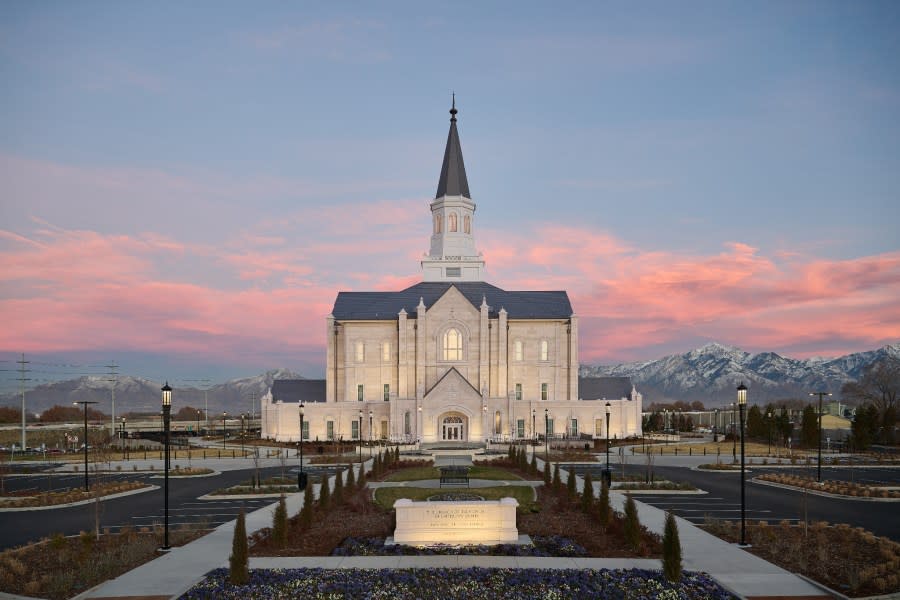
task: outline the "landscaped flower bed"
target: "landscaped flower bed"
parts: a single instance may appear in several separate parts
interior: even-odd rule
[[[798,476],[789,474],[773,474],[769,473],[760,475],[756,479],[795,487],[839,495],[866,498],[889,498],[900,499],[900,492],[893,490],[887,490],[845,481],[827,480],[820,483],[809,477]]]
[[[387,556],[410,555],[480,555],[491,556],[584,557],[589,555],[586,549],[570,539],[558,536],[532,536],[532,544],[465,545],[461,546],[442,545],[423,547],[417,547],[401,544],[386,546],[384,538],[347,538],[332,552],[332,556]]]
[[[74,489],[52,492],[42,492],[28,497],[2,497],[1,508],[23,508],[52,506],[66,504],[88,500],[92,500],[96,497],[101,497],[151,487],[145,482],[117,481],[115,482],[92,482],[90,491],[86,492],[82,489]]]
[[[675,491],[697,491],[696,487],[687,482],[658,481],[653,483],[639,483],[629,482],[614,486],[613,489],[620,491],[662,490]]]
[[[466,568],[462,569],[346,569],[326,570],[320,569],[252,570],[248,585],[236,586],[227,583],[228,573],[226,569],[215,569],[180,598],[185,600],[213,598],[220,599],[345,599],[378,598],[401,600],[491,599],[495,600],[552,599],[556,600],[607,599],[638,599],[731,600],[733,596],[704,574],[685,573],[680,583],[673,584],[665,580],[660,571],[638,570],[575,570]]]

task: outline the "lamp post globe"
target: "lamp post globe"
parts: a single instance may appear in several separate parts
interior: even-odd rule
[[[740,546],[746,546],[745,508],[746,508],[745,487],[745,454],[744,431],[744,409],[747,399],[747,387],[741,382],[737,389],[737,402],[740,413],[741,460],[741,537]]]
[[[169,458],[170,446],[170,422],[171,408],[172,390],[167,381],[161,389],[162,395],[162,408],[164,423],[164,448],[165,452],[164,465],[164,543],[161,550],[166,551],[170,551],[169,538],[169,467],[170,462]]]

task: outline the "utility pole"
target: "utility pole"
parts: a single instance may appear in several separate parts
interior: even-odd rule
[[[30,378],[25,377],[26,373],[30,372],[30,369],[26,369],[26,365],[30,364],[30,361],[25,361],[25,354],[21,353],[21,359],[17,362],[20,366],[20,375],[18,379],[20,383],[21,399],[21,451],[24,453],[26,446],[26,418],[25,395],[25,382],[30,381]]]
[[[111,391],[111,441],[115,436],[116,421],[115,406],[115,389],[117,378],[117,373],[116,371],[118,367],[113,359],[108,365],[104,366],[110,370],[110,380],[112,384]]]

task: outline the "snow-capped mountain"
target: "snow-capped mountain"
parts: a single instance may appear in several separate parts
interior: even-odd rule
[[[87,376],[41,385],[26,391],[26,410],[30,413],[39,413],[55,405],[69,406],[74,401],[94,401],[98,403],[94,408],[107,414],[111,413],[112,392],[114,387],[117,416],[129,412],[159,412],[160,398],[160,383],[121,374],[113,381],[109,375]],[[275,379],[292,378],[303,378],[298,374],[286,369],[274,369],[253,377],[230,380],[225,383],[213,385],[205,390],[201,387],[172,383],[175,388],[173,402],[174,410],[186,406],[204,409],[208,406],[210,413],[225,411],[234,414],[252,411],[255,397],[255,412],[259,412],[259,400],[268,390]],[[18,407],[22,397],[17,393],[0,395],[0,405]]]
[[[702,401],[713,405],[732,401],[736,385],[742,380],[750,389],[748,398],[756,404],[793,397],[805,398],[810,391],[824,391],[839,392],[844,383],[858,378],[867,366],[887,356],[900,359],[900,343],[886,346],[876,350],[851,354],[831,359],[818,358],[802,360],[793,359],[771,352],[752,354],[736,348],[712,343],[686,353],[667,356],[657,360],[606,366],[580,366],[581,376],[630,376],[648,402],[669,400]]]

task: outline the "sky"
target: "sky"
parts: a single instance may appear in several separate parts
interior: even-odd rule
[[[10,0],[0,6],[0,316],[0,391],[16,388],[16,362],[24,352],[34,382],[119,366],[119,372],[161,380],[226,379],[283,367],[313,378],[324,374],[325,322],[338,291],[397,290],[421,281],[419,261],[429,245],[430,214],[447,133],[451,93],[456,92],[460,136],[476,212],[474,235],[487,263],[487,281],[506,289],[567,290],[579,320],[582,364],[605,364],[657,358],[714,342],[798,358],[840,355],[900,342],[900,4],[893,2],[397,2],[38,2]]]

